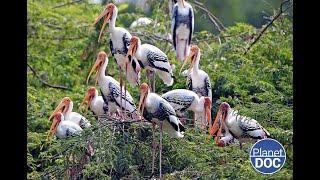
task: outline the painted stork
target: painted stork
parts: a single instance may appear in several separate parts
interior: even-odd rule
[[[137,110],[132,97],[129,92],[127,93],[123,93],[124,91],[123,87],[120,88],[120,83],[110,76],[106,76],[105,74],[106,68],[108,64],[108,58],[106,53],[102,51],[99,53],[94,65],[93,66],[87,78],[87,85],[91,75],[95,70],[96,72],[96,83],[98,82],[104,102],[109,106],[109,102],[115,103],[119,109],[122,107],[122,109],[129,113],[133,117],[137,117]],[[119,105],[124,103],[124,106]]]
[[[112,55],[115,59],[119,67],[120,77],[120,84],[122,87],[122,72],[125,71],[126,78],[132,86],[139,85],[140,83],[140,66],[137,59],[131,59],[130,57],[128,63],[126,60],[126,55],[128,50],[129,42],[132,36],[125,28],[120,27],[116,27],[115,24],[118,12],[117,7],[113,3],[109,3],[104,10],[96,19],[94,23],[96,25],[104,16],[104,21],[99,35],[98,42],[99,42],[104,29],[107,23],[109,23],[109,27],[110,37],[109,44]]]
[[[139,105],[138,109],[141,115],[147,120],[153,124],[153,149],[152,170],[152,174],[154,174],[154,162],[155,154],[154,139],[155,135],[154,132],[156,123],[160,126],[160,153],[159,162],[160,170],[159,168],[160,176],[160,180],[162,175],[161,168],[161,162],[162,142],[163,130],[167,132],[170,137],[175,138],[182,138],[184,133],[185,129],[178,118],[173,107],[164,99],[160,96],[155,93],[151,93],[149,87],[146,83],[142,83],[140,87],[140,94],[141,92],[140,98]]]
[[[83,116],[80,114],[76,112],[72,112],[73,106],[73,102],[70,97],[64,97],[56,108],[53,112],[49,118],[50,119],[52,119],[52,117],[55,113],[60,112],[62,112],[63,115],[66,120],[71,121],[76,124],[80,126],[82,128],[87,128],[91,127],[91,123]]]
[[[139,63],[141,67],[156,73],[162,80],[167,86],[171,86],[173,83],[173,77],[172,68],[167,56],[167,55],[158,48],[152,45],[148,44],[141,44],[141,40],[137,37],[136,36],[132,36],[130,43],[129,49],[127,55],[129,57],[133,56],[137,58]],[[154,87],[152,87],[152,92],[155,92]]]
[[[210,98],[208,97],[203,96],[199,98],[199,96],[194,92],[189,90],[183,89],[176,89],[167,92],[161,96],[163,98],[170,103],[170,104],[174,109],[179,117],[184,112],[188,110],[193,111],[195,115],[193,120],[193,124],[195,123],[195,119],[201,114],[205,115],[206,118],[207,116],[207,122],[201,122],[197,123],[200,124],[202,129],[206,129],[208,124],[210,128],[211,126],[211,103],[212,105]]]
[[[210,97],[211,101],[212,99],[212,92],[210,79],[207,73],[200,69],[199,68],[199,63],[201,54],[200,49],[197,45],[192,45],[190,55],[188,59],[190,59],[190,65],[189,69],[187,73],[187,89],[191,90],[198,94],[200,97],[203,96]],[[184,62],[181,68],[180,73],[181,75],[181,70],[182,70],[187,61],[184,61]]]
[[[87,91],[86,95],[83,100],[81,104],[81,106],[87,105],[86,108],[87,110],[90,106],[90,108],[94,115],[101,116],[107,115],[109,113],[107,112],[114,113],[118,113],[118,108],[116,104],[117,103],[110,102],[109,101],[107,105],[105,102],[107,100],[104,100],[102,96],[99,96],[98,91],[95,87],[90,87]]]
[[[66,120],[64,116],[61,112],[57,112],[51,115],[49,119],[50,121],[53,117],[53,122],[50,128],[50,130],[48,136],[52,136],[56,135],[58,138],[62,139],[66,138],[70,136],[79,135],[83,130],[80,126],[72,121]]]
[[[184,1],[186,0],[178,0],[178,2],[174,5],[173,9],[172,20],[171,30],[172,34],[172,40],[176,54],[178,60],[183,61],[185,60],[189,53],[190,45],[191,42],[194,29],[194,15],[192,6],[187,2]]]
[[[226,134],[231,134],[234,138],[238,139],[240,144],[240,148],[242,148],[242,143],[246,141],[261,139],[267,138],[270,137],[270,133],[264,128],[255,120],[245,116],[239,115],[238,116],[238,111],[231,108],[229,104],[225,102],[223,102],[219,107],[219,109],[213,125],[210,131],[210,135],[215,135],[216,133],[216,143],[219,143],[219,137],[221,137],[221,132],[223,127],[224,128],[226,132]]]

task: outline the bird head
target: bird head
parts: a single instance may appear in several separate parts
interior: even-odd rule
[[[52,113],[49,118],[50,121],[57,112],[61,112],[61,113],[65,114],[68,110],[69,109],[72,102],[71,98],[69,97],[64,97],[60,102],[56,108]]]
[[[140,86],[140,99],[138,109],[139,114],[142,116],[143,116],[143,112],[145,104],[145,102],[149,92],[149,87],[147,83],[142,83]]]
[[[189,67],[188,74],[189,74],[195,63],[198,56],[200,52],[200,48],[196,45],[192,45],[190,49],[190,53],[189,55],[184,62],[180,70],[180,73],[178,74],[182,74],[181,73],[183,69],[183,68],[188,61],[190,61],[190,65]]]
[[[86,104],[85,110],[87,111],[88,108],[96,94],[96,90],[97,91],[95,87],[90,87],[87,91],[87,92],[80,106],[84,106]]]
[[[219,109],[215,118],[214,123],[211,128],[210,131],[210,135],[214,136],[218,131],[218,129],[220,133],[221,132],[222,124],[224,124],[226,118],[228,113],[228,111],[230,107],[230,105],[226,102],[224,102],[220,104]],[[221,136],[219,135],[217,134],[217,136]]]
[[[107,23],[109,23],[111,18],[113,17],[114,11],[118,8],[112,3],[108,3],[110,4],[107,4],[105,8],[101,14],[95,19],[94,25],[96,25],[104,16],[105,18],[99,35],[98,42],[99,42],[103,31]]]
[[[140,39],[136,36],[132,36],[130,40],[130,45],[128,49],[127,56],[126,55],[127,59],[129,55],[134,56],[136,53],[137,49]]]
[[[129,56],[131,59],[131,61],[135,61],[136,65],[136,67],[135,72],[138,73],[140,72],[141,68],[136,58],[134,58],[132,57],[136,54],[137,50],[140,40],[138,37],[134,36],[132,36],[130,40],[130,45],[128,49],[128,51],[126,57],[126,65],[130,63]]]
[[[50,130],[48,134],[47,139],[51,136],[52,138],[53,134],[54,136],[57,130],[57,128],[60,122],[64,120],[64,117],[62,113],[61,112],[57,112],[52,115],[53,121],[52,126],[51,124]]]
[[[95,62],[95,63],[90,71],[90,72],[87,78],[86,82],[88,85],[89,79],[90,77],[94,70],[95,72],[96,70],[96,78],[95,85],[97,84],[99,77],[99,72],[101,68],[104,63],[108,63],[108,59],[107,55],[104,51],[100,51],[98,54],[97,58]]]

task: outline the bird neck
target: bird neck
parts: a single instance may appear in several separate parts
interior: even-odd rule
[[[199,51],[196,58],[195,63],[194,61],[193,72],[194,74],[198,74],[199,70],[199,63],[201,54],[200,51]]]
[[[117,16],[118,11],[119,10],[115,9],[113,10],[113,14],[111,18],[109,23],[109,27],[110,31],[113,31],[115,28],[115,24]]]
[[[97,100],[98,95],[98,91],[96,90],[95,89],[95,93],[94,97],[93,97],[90,105],[91,105],[92,107],[93,103],[94,105]]]
[[[204,110],[204,104],[205,100],[203,95],[202,98],[201,96],[198,102],[198,105],[196,107],[196,111],[199,112],[203,112]]]
[[[185,0],[178,0],[178,4],[180,8],[183,8],[183,1],[184,3],[185,4],[186,4]]]
[[[65,119],[69,119],[69,116],[72,111],[73,107],[73,102],[71,101],[66,112],[63,114]]]
[[[101,87],[103,83],[106,76],[106,71],[108,64],[108,58],[106,58],[106,59],[102,65],[100,69],[99,74],[98,82],[100,86]]]

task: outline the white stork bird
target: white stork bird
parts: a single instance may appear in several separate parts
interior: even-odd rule
[[[219,143],[219,138],[222,134],[221,135],[222,128],[224,128],[226,132],[226,134],[231,134],[234,138],[238,139],[240,144],[240,148],[242,148],[242,143],[246,141],[261,139],[267,138],[270,137],[270,133],[264,128],[255,120],[245,116],[238,115],[238,111],[235,110],[231,108],[229,104],[225,102],[223,102],[219,107],[219,109],[213,125],[212,126],[210,133],[210,135],[215,135],[216,133],[216,142]]]
[[[179,116],[184,112],[188,110],[193,111],[195,115],[193,120],[193,124],[197,123],[201,129],[206,129],[208,124],[210,128],[211,124],[211,101],[209,97],[205,97],[203,96],[199,98],[199,96],[194,92],[189,90],[183,89],[176,89],[167,92],[160,97],[164,98],[171,105]],[[199,115],[203,115],[207,117],[207,121],[203,122],[197,122],[196,120]]]
[[[151,71],[151,72],[154,71],[162,80],[167,86],[171,86],[173,83],[173,77],[172,68],[168,58],[167,55],[158,48],[152,45],[148,44],[141,44],[141,40],[137,37],[136,36],[132,36],[130,43],[129,49],[127,55],[128,57],[133,56],[138,59],[138,61],[141,67]],[[156,90],[152,89],[153,93]]]
[[[117,7],[113,3],[109,3],[101,14],[95,20],[94,24],[97,24],[104,16],[104,21],[100,32],[98,41],[100,41],[101,36],[105,27],[108,22],[109,24],[110,37],[109,44],[112,55],[115,59],[119,67],[120,75],[120,82],[122,87],[122,77],[121,79],[122,73],[120,72],[126,71],[126,78],[132,86],[139,85],[140,83],[140,66],[137,59],[133,59],[129,58],[130,64],[129,66],[126,62],[126,55],[128,50],[129,42],[132,36],[125,28],[120,27],[116,27],[115,24],[118,12]]]
[[[82,128],[87,128],[91,127],[91,123],[83,116],[80,114],[76,112],[72,112],[73,106],[73,102],[70,97],[64,97],[56,108],[53,112],[49,118],[50,119],[52,119],[52,117],[55,113],[60,112],[62,112],[63,115],[66,120],[71,121],[76,124],[80,126]]]
[[[162,175],[161,168],[161,160],[162,144],[162,140],[163,130],[167,132],[171,138],[182,138],[184,133],[185,129],[178,118],[173,107],[164,99],[160,96],[155,93],[151,93],[149,87],[146,83],[142,83],[140,87],[140,94],[141,92],[140,98],[139,105],[138,109],[141,115],[147,120],[153,124],[153,148],[152,171],[152,175],[154,172],[154,160],[155,154],[154,139],[155,133],[154,135],[155,124],[158,124],[160,127],[160,153],[159,162],[160,170],[159,168],[160,176],[160,180]]]
[[[191,90],[196,93],[201,97],[202,96],[210,97],[211,101],[212,99],[212,92],[210,79],[207,73],[200,69],[199,68],[199,63],[201,54],[200,49],[197,45],[192,45],[190,55],[188,59],[190,59],[190,65],[189,69],[187,73],[187,89]],[[187,61],[184,61],[180,71],[182,70]]]
[[[107,115],[109,113],[107,112],[114,113],[118,113],[118,109],[116,103],[110,102],[107,104],[104,102],[108,100],[106,99],[105,99],[101,96],[99,96],[98,91],[95,87],[90,87],[87,91],[86,95],[83,100],[81,104],[81,106],[87,104],[86,109],[90,108],[94,115],[101,116]]]
[[[121,108],[120,104],[124,104],[124,106],[122,106],[122,109],[128,112],[133,118],[137,117],[137,110],[132,97],[129,92],[127,93],[123,93],[124,91],[123,87],[120,88],[120,83],[110,76],[106,76],[105,74],[106,68],[108,64],[108,58],[106,53],[102,51],[99,53],[94,65],[93,66],[87,78],[87,85],[91,75],[95,70],[96,72],[96,84],[98,81],[98,83],[100,87],[101,93],[104,98],[104,102],[109,106],[108,102],[109,103],[115,103],[119,109]]]
[[[185,60],[189,53],[190,45],[191,42],[194,29],[194,15],[192,6],[187,2],[184,1],[186,0],[178,0],[178,2],[174,5],[173,9],[172,22],[171,28],[172,36],[172,40],[176,54],[178,60],[183,61]]]
[[[53,114],[52,114],[49,119],[50,121],[53,117],[53,122],[50,128],[49,135],[48,133],[48,138],[50,135],[52,136],[56,135],[58,138],[62,139],[66,138],[70,136],[79,135],[83,130],[80,126],[72,121],[66,120],[64,116],[61,112],[57,112]]]

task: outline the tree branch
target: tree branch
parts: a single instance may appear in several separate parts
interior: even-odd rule
[[[64,86],[58,85],[52,85],[45,81],[38,75],[36,70],[31,66],[27,63],[27,65],[29,68],[33,73],[33,75],[37,77],[41,82],[42,83],[47,86],[53,88],[61,89],[66,90],[72,90],[69,88]]]
[[[257,42],[270,26],[283,14],[283,12],[287,11],[292,5],[292,4],[287,8],[284,10],[283,9],[283,5],[288,2],[290,2],[290,0],[285,0],[281,3],[279,11],[267,25],[260,31],[258,35],[254,40],[249,46],[248,48],[247,46],[245,53],[243,54],[247,54],[247,52],[251,49],[253,45],[257,43]]]
[[[215,26],[219,32],[224,31],[226,28],[225,27],[218,18],[211,13],[203,4],[204,3],[199,2],[196,0],[194,0],[193,3],[194,5],[203,11],[206,12],[209,17],[210,20]]]

